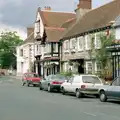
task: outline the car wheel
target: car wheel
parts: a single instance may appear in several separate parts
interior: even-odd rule
[[[82,96],[82,94],[78,88],[76,91],[76,96],[77,98],[81,98]]]
[[[62,87],[61,91],[64,96],[66,92],[65,91],[64,87]]]
[[[51,86],[49,84],[48,87],[48,92],[52,92]]]
[[[39,89],[42,90],[43,88],[42,89],[42,84],[40,82],[39,87]]]
[[[107,101],[107,97],[104,91],[101,91],[100,94],[100,101],[102,102],[106,102]]]

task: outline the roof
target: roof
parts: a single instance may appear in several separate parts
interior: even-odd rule
[[[23,40],[23,44],[29,43],[33,43],[34,41],[34,32],[32,32],[24,42]]]
[[[110,22],[115,20],[120,14],[120,0],[114,0],[114,1],[107,4],[98,8],[92,10],[87,13],[80,19],[71,27],[69,29],[64,36],[63,39],[68,39],[66,38],[72,37],[79,34],[89,31],[100,28],[105,27],[110,25]]]
[[[67,28],[73,26],[71,25],[75,24],[76,20],[76,18],[73,18],[69,19],[66,21],[65,22],[61,27],[63,28]]]
[[[76,14],[75,16],[75,13],[71,13],[59,12],[47,11],[43,10],[39,10],[39,12],[43,21],[43,22],[46,27],[51,27],[49,26],[54,27],[61,27],[62,24],[67,20],[73,18],[75,18]]]
[[[46,27],[45,30],[47,35],[47,39],[46,42],[59,42],[60,38],[63,34],[65,29],[63,28],[58,28],[50,27]]]

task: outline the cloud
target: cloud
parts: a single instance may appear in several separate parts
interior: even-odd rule
[[[24,29],[25,28],[19,27],[21,26],[17,27],[15,25],[15,27],[1,23],[0,24],[0,34],[1,32],[10,31],[16,31],[18,35],[19,35],[21,39],[25,40],[26,38],[26,33]]]

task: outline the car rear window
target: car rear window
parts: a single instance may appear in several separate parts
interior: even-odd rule
[[[55,75],[53,79],[54,80],[59,80],[57,81],[61,80],[59,81],[65,81],[67,78],[65,76],[59,75]]]
[[[101,83],[101,82],[98,77],[94,76],[83,76],[82,79],[84,83],[93,83],[93,84],[97,83]]]
[[[38,74],[28,74],[27,77],[39,77]]]

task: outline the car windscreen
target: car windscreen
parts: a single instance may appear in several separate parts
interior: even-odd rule
[[[84,83],[93,83],[93,84],[97,83],[101,83],[101,82],[98,77],[94,76],[83,76],[82,79]]]
[[[68,79],[64,76],[60,75],[55,75],[53,79],[53,80],[60,81],[64,81]]]

